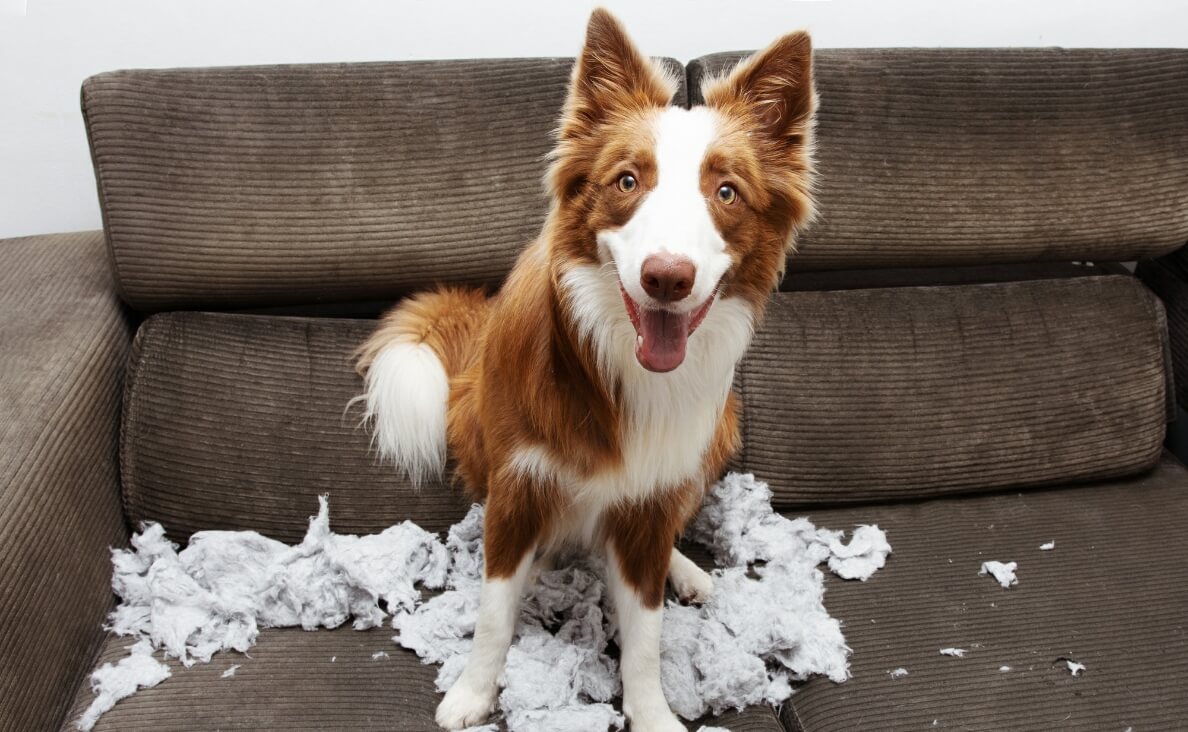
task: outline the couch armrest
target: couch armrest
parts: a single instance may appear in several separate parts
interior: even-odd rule
[[[131,323],[116,295],[101,231],[0,240],[0,728],[7,730],[51,729],[60,725],[77,686],[86,673],[102,637],[101,624],[112,603],[109,546],[127,543],[127,528],[121,503],[118,469],[118,436],[122,375],[132,333]]]

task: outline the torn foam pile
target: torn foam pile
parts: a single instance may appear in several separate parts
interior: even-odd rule
[[[377,627],[390,612],[395,642],[416,652],[423,662],[440,665],[436,686],[444,692],[461,672],[473,635],[482,575],[482,506],[475,506],[442,540],[407,521],[378,534],[359,537],[330,532],[328,501],[324,497],[302,543],[291,547],[253,532],[198,532],[180,553],[158,524],[146,525],[132,540],[132,550],[113,550],[113,587],[122,600],[108,621],[111,631],[139,639],[130,657],[96,670],[91,679],[97,697],[77,724],[86,731],[122,697],[165,680],[170,670],[151,655],[155,648],[189,666],[222,650],[248,651],[263,627],[333,628],[352,619],[356,630]],[[788,519],[772,511],[770,489],[749,475],[730,474],[712,488],[686,536],[707,546],[718,564],[712,596],[700,608],[668,602],[661,638],[662,684],[674,712],[687,719],[761,703],[778,704],[792,694],[792,682],[820,674],[840,683],[848,678],[848,653],[839,623],[824,609],[822,562],[842,578],[865,580],[884,564],[891,549],[881,529],[860,525],[846,544],[842,532],[818,529],[805,519]],[[617,663],[609,649],[617,631],[599,559],[579,556],[537,576],[527,590],[501,682],[500,709],[511,732],[624,729],[625,719],[610,703],[621,692]],[[446,590],[422,603],[419,587]]]

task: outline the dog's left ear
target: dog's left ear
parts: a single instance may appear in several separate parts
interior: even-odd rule
[[[707,81],[702,91],[707,105],[737,113],[749,114],[775,140],[793,145],[802,144],[811,130],[816,98],[812,76],[812,48],[810,36],[802,30],[784,36],[765,49],[743,61],[726,77]]]

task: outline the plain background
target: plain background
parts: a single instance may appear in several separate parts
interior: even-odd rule
[[[600,3],[620,16],[645,52],[687,60],[709,52],[758,48],[783,32],[802,27],[812,31],[817,47],[951,46],[1188,47],[1188,3],[1183,0],[849,0],[681,0],[580,2],[552,0],[466,2],[383,0],[0,0],[0,237],[99,228],[101,223],[79,104],[79,84],[90,74],[118,68],[516,56],[572,56],[578,50],[589,10]]]

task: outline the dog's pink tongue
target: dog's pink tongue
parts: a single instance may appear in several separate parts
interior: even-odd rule
[[[687,314],[682,315],[663,310],[641,309],[639,313],[639,336],[636,347],[636,356],[641,365],[653,372],[666,372],[677,368],[684,360],[691,316]]]

